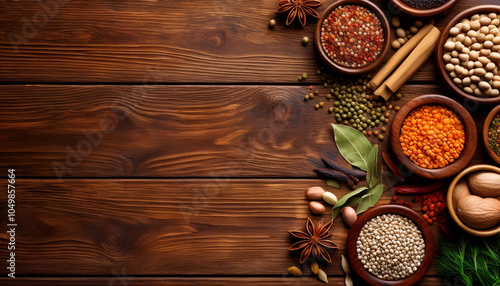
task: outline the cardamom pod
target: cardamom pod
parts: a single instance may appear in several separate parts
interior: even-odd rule
[[[327,274],[321,269],[319,269],[318,272],[318,279],[323,282],[328,283]]]
[[[297,277],[302,275],[302,274],[301,270],[297,267],[293,266],[287,269],[289,273],[293,275],[293,276],[297,276]]]
[[[345,285],[348,286],[353,286],[353,284],[354,286],[353,281],[349,274],[347,274],[345,278]]]
[[[351,273],[350,272],[349,264],[347,260],[344,256],[343,254],[341,257],[341,264],[343,271],[347,274]]]
[[[313,274],[317,275],[319,272],[319,264],[316,262],[315,262],[311,264],[311,270]]]

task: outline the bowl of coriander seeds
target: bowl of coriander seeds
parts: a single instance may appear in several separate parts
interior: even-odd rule
[[[434,248],[434,242],[431,230],[424,218],[411,209],[400,205],[382,205],[371,209],[362,214],[351,227],[347,241],[347,252],[353,271],[368,284],[373,285],[414,285],[424,276],[430,265],[433,258]]]

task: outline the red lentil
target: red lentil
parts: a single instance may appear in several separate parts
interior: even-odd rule
[[[335,63],[345,67],[357,68],[365,66],[374,61],[382,51],[384,40],[384,31],[380,21],[374,13],[367,8],[357,5],[341,5],[331,12],[329,16],[324,21],[321,30],[321,41],[323,49],[327,54]]]
[[[454,112],[444,106],[434,105],[423,105],[410,112],[404,121],[401,130],[400,140],[403,151],[414,163],[424,168],[434,169],[444,167],[451,163],[458,158],[464,147],[465,143],[465,134],[464,127],[459,118]]]

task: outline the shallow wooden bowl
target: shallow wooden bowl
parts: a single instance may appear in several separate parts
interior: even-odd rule
[[[394,153],[399,162],[405,166],[411,172],[419,176],[431,179],[440,179],[452,176],[463,170],[471,160],[475,152],[477,144],[477,135],[476,126],[473,119],[467,110],[461,105],[455,101],[447,97],[440,95],[423,95],[407,102],[394,117],[391,127],[390,142]],[[414,163],[405,155],[400,143],[400,131],[404,120],[411,111],[420,106],[427,104],[433,104],[445,106],[456,113],[464,126],[465,132],[465,145],[458,159],[443,168],[433,169],[422,168]]]
[[[353,271],[367,283],[371,285],[394,285],[392,286],[412,285],[416,284],[425,274],[429,267],[433,258],[434,250],[434,241],[431,229],[425,219],[410,208],[398,205],[382,205],[370,209],[358,217],[358,218],[352,226],[349,232],[347,242],[347,254]],[[392,281],[380,279],[364,269],[357,256],[357,240],[362,227],[371,219],[376,216],[389,213],[402,215],[411,219],[420,229],[424,238],[425,244],[425,255],[421,265],[412,275],[404,279]]]
[[[485,145],[487,151],[490,157],[498,163],[500,164],[500,156],[498,155],[494,152],[488,146],[488,130],[492,120],[493,120],[496,115],[500,113],[500,105],[498,105],[489,113],[485,121],[483,128],[483,141]]]
[[[390,46],[390,29],[389,22],[383,11],[370,1],[362,0],[341,0],[334,3],[327,8],[320,17],[316,25],[315,40],[316,49],[322,60],[326,62],[330,68],[331,68],[335,71],[343,74],[356,75],[368,73],[378,66],[383,60]],[[325,52],[321,44],[321,28],[326,17],[336,8],[341,5],[350,5],[350,4],[362,6],[372,11],[379,19],[384,30],[384,45],[381,52],[373,62],[364,67],[358,68],[350,68],[339,65],[332,61]]]
[[[444,29],[441,34],[438,42],[435,49],[435,55],[439,73],[441,77],[445,82],[446,85],[455,93],[463,98],[467,101],[473,102],[481,104],[500,104],[500,96],[496,97],[478,97],[474,95],[469,94],[465,92],[455,85],[445,69],[445,65],[442,58],[444,53],[444,45],[449,35],[449,31],[452,27],[463,19],[471,16],[477,13],[500,13],[500,6],[492,5],[483,5],[470,8],[465,10],[455,16],[447,25]]]
[[[446,2],[442,5],[434,8],[428,9],[420,9],[414,8],[406,4],[404,1],[400,0],[390,0],[391,3],[404,13],[415,16],[423,17],[427,17],[437,15],[442,13],[450,9],[458,0],[450,0]]]
[[[457,214],[455,210],[453,199],[453,192],[458,181],[465,176],[473,172],[480,171],[490,171],[500,173],[500,168],[494,166],[488,165],[475,165],[464,170],[454,178],[448,188],[447,195],[447,207],[451,217],[460,228],[473,235],[478,236],[485,237],[500,234],[500,223],[495,227],[489,229],[481,230],[471,228],[462,223]]]

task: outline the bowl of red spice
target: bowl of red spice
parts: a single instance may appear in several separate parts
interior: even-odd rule
[[[447,97],[440,95],[423,95],[410,101],[403,106],[395,117],[391,126],[390,140],[392,149],[399,162],[415,175],[431,179],[440,179],[449,177],[456,174],[464,169],[473,157],[477,144],[477,135],[476,126],[470,113],[459,103]]]
[[[319,19],[316,27],[315,38],[316,48],[321,58],[335,71],[345,74],[357,75],[367,73],[374,69],[381,63],[389,48],[390,44],[390,29],[388,20],[380,8],[369,1],[363,0],[342,0],[334,3],[326,9]]]
[[[403,12],[410,15],[423,17],[427,17],[437,15],[442,13],[450,9],[458,0],[390,0],[393,5]]]
[[[483,128],[483,141],[486,147],[486,149],[491,158],[500,164],[500,105],[498,105],[489,113],[485,121]]]

